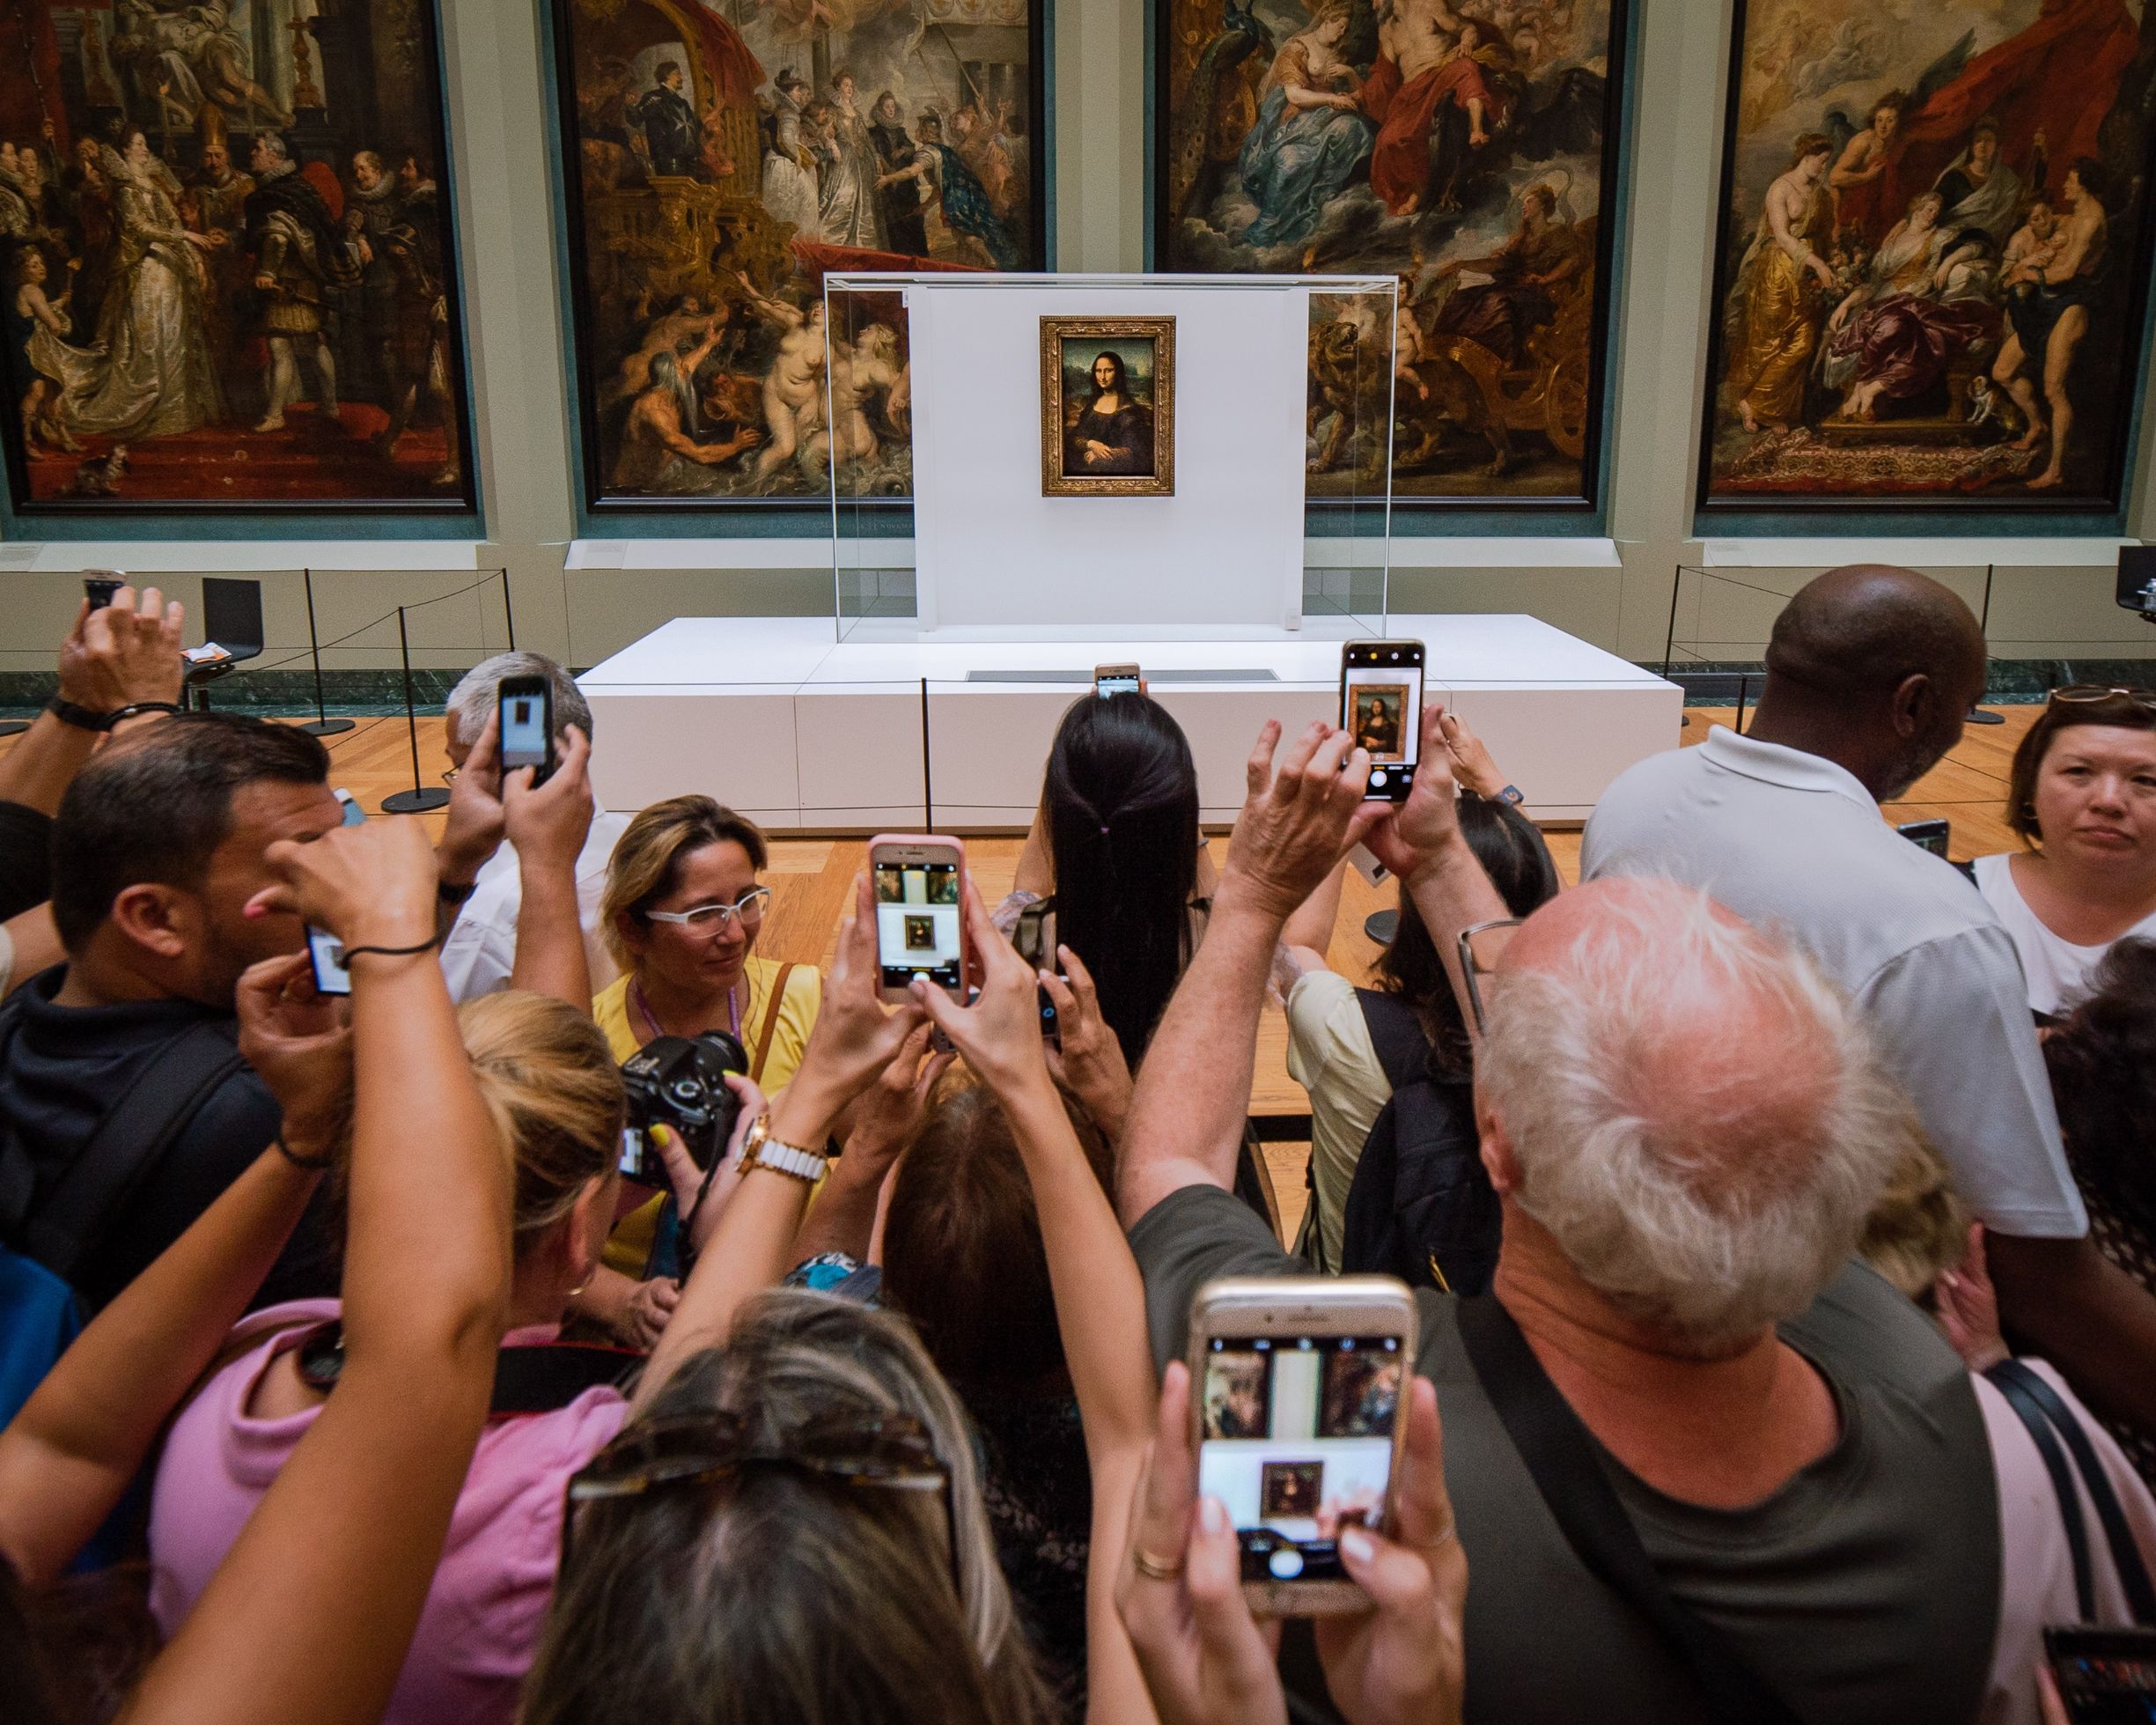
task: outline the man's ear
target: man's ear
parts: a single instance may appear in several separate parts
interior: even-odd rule
[[[1927,735],[1940,694],[1933,680],[1925,673],[1912,673],[1897,685],[1892,696],[1891,719],[1897,734],[1907,740]]]
[[[115,897],[106,921],[138,951],[169,963],[184,958],[199,945],[204,923],[199,901],[191,894],[165,883],[145,882],[129,885]]]
[[[1513,1149],[1500,1114],[1478,1084],[1475,1102],[1480,1156],[1494,1191],[1500,1195],[1516,1191],[1521,1181]]]

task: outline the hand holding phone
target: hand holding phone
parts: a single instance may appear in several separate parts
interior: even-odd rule
[[[545,676],[504,677],[497,688],[498,740],[497,749],[502,775],[526,767],[533,769],[533,787],[544,784],[556,766],[556,739],[551,684]]]
[[[963,1004],[973,977],[961,909],[967,881],[964,844],[954,837],[886,835],[872,839],[869,849],[870,874],[876,910],[879,962],[883,999],[893,1005],[909,999],[912,981],[923,977]]]
[[[1402,1409],[1416,1357],[1416,1313],[1407,1286],[1387,1277],[1231,1279],[1209,1284],[1194,1302],[1189,1344],[1200,1492],[1225,1504],[1239,1543],[1245,1593],[1254,1610],[1275,1615],[1307,1615],[1365,1610],[1368,1599],[1348,1575],[1339,1551],[1342,1533],[1355,1527],[1382,1532],[1394,1524],[1393,1495],[1404,1434]]]
[[[126,583],[126,578],[118,571],[85,571],[83,579],[85,593],[92,610],[105,608],[112,605],[118,592]]]
[[[1343,645],[1339,724],[1370,756],[1367,798],[1399,803],[1406,801],[1418,762],[1422,726],[1425,652],[1421,641],[1354,641]]]

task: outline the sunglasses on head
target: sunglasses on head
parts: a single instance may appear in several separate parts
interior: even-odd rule
[[[937,1455],[929,1429],[920,1421],[902,1414],[846,1416],[806,1424],[776,1444],[760,1443],[747,1422],[731,1412],[716,1411],[642,1420],[625,1430],[567,1482],[561,1540],[561,1573],[568,1570],[574,1525],[581,1506],[600,1500],[642,1498],[666,1489],[707,1485],[755,1468],[788,1470],[850,1488],[938,1493],[942,1500],[947,1553],[953,1588],[960,1591],[951,1474]]]
[[[2156,689],[2100,685],[2070,685],[2055,689],[2049,692],[2048,704],[2072,706],[2123,701],[2146,711],[2156,712]]]

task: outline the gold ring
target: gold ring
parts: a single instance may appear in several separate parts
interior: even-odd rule
[[[1172,1582],[1181,1579],[1185,1569],[1181,1560],[1166,1561],[1154,1557],[1141,1547],[1133,1545],[1130,1560],[1137,1573],[1154,1581]]]

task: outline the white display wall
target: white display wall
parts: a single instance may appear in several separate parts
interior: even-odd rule
[[[1111,628],[1124,637],[1243,629],[1274,632],[1300,625],[1304,558],[1305,384],[1310,291],[1301,284],[1100,277],[953,278],[907,287],[913,358],[916,503],[915,549],[919,628],[946,636],[1019,630],[1030,637]],[[1041,496],[1041,319],[1046,317],[1174,317],[1176,321],[1175,493],[1168,498]]]

